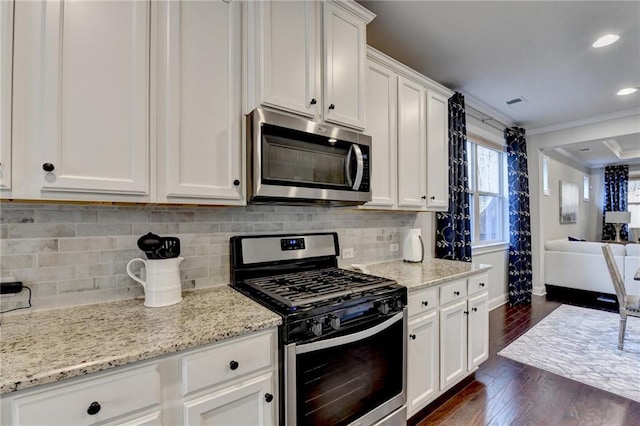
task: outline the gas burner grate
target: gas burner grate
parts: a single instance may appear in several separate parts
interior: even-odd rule
[[[383,278],[337,268],[326,268],[317,270],[305,271],[245,280],[245,284],[291,307],[303,305],[355,294],[388,285],[394,281]]]

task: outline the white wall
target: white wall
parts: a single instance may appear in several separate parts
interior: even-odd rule
[[[540,219],[540,224],[542,228],[543,241],[564,238],[571,236],[583,239],[590,239],[590,230],[594,228],[590,209],[592,202],[583,202],[583,177],[591,175],[589,170],[572,162],[553,152],[549,152],[549,183],[550,195],[542,195],[541,208],[544,213]],[[577,223],[560,223],[560,181],[574,183],[579,187],[579,207]]]
[[[543,198],[541,186],[542,156],[544,150],[580,142],[588,141],[600,138],[608,138],[640,132],[640,116],[636,114],[590,123],[578,123],[573,127],[558,129],[541,129],[531,132],[527,136],[527,148],[529,173],[532,240],[533,285],[534,294],[544,294],[544,243],[545,233],[543,219],[548,215],[557,213],[546,211],[543,207]],[[598,203],[602,203],[602,193],[599,172],[593,173],[591,182],[592,190],[592,196],[590,216],[593,224],[601,220],[601,214],[593,214],[593,209],[598,209]],[[597,239],[598,225],[590,227],[589,239]]]

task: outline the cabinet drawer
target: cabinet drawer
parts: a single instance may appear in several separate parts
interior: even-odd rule
[[[476,294],[484,291],[488,291],[488,274],[484,274],[480,275],[474,276],[468,279],[468,295]]]
[[[438,306],[437,299],[437,288],[428,289],[409,294],[408,301],[408,313],[409,317],[415,316],[431,310]]]
[[[19,397],[11,402],[13,424],[28,425],[58,424],[63,425],[85,425],[106,422],[114,418],[161,403],[160,380],[156,365],[145,367],[113,374],[71,385],[65,385]],[[98,412],[92,415],[88,413],[89,407]]]
[[[183,387],[183,395],[193,392],[269,367],[272,363],[274,348],[274,333],[270,332],[217,345],[182,357]]]
[[[440,304],[445,305],[451,302],[465,298],[467,293],[467,279],[463,280],[455,281],[451,283],[440,286]]]

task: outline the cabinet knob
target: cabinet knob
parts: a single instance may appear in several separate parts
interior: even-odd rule
[[[230,360],[229,366],[231,370],[235,370],[239,367],[239,363],[237,361],[233,360],[231,362]]]
[[[317,100],[314,98],[313,97],[310,101],[310,105],[315,105],[317,104]]]
[[[435,196],[431,196],[430,198],[431,200],[435,200]]]
[[[92,402],[87,410],[87,413],[90,415],[94,415],[98,413],[101,409],[101,407],[99,403],[95,401],[93,402]]]
[[[333,110],[335,109],[335,105],[334,104],[330,104],[328,108],[329,110]]]
[[[473,308],[472,309],[473,312],[477,312],[478,308],[475,307]]]
[[[457,296],[461,295],[460,294],[460,292],[458,291],[454,291],[454,295]]]
[[[480,288],[481,287],[485,287],[485,283],[484,282],[480,282],[482,283],[479,283]]]
[[[427,301],[422,301],[421,304],[426,307],[426,305],[427,307],[429,302]]]
[[[416,338],[416,335],[414,334],[410,334],[409,337],[413,340],[417,339]]]
[[[53,164],[51,163],[44,163],[42,166],[43,170],[47,172],[52,172],[55,168]]]
[[[425,194],[424,196],[421,197],[421,199],[426,199],[427,198]]]
[[[469,311],[463,311],[464,314],[467,315],[469,314]]]
[[[233,182],[234,187],[235,186],[239,186],[240,185],[240,181],[237,179],[236,178]]]
[[[265,396],[265,400],[268,404],[269,403],[273,401],[273,395],[269,393],[266,393]]]

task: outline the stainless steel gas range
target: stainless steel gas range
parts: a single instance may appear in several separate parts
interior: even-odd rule
[[[339,246],[337,233],[297,234],[235,237],[231,238],[232,286],[281,315],[283,319],[279,334],[280,420],[285,425],[404,425],[406,421],[406,347],[407,343],[406,288],[389,279],[337,268]]]

